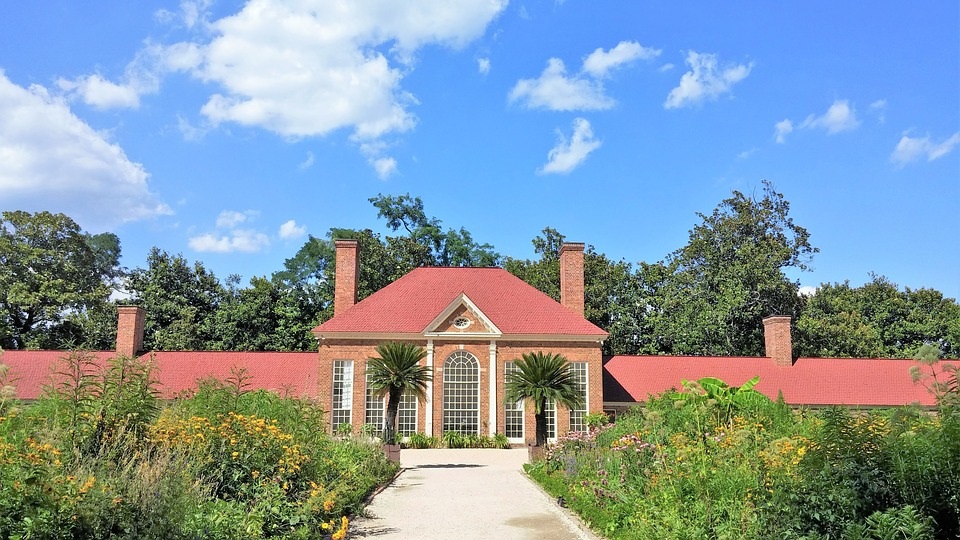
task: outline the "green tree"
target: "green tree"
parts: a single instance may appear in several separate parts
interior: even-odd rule
[[[110,292],[103,270],[108,265],[114,266],[119,253],[119,242],[116,246],[115,256],[91,249],[89,238],[72,219],[65,215],[45,212],[4,211],[0,220],[0,320],[0,346],[12,349],[21,349],[30,346],[46,346],[49,342],[46,335],[49,329],[59,324],[66,314],[80,312],[105,302]]]
[[[216,347],[215,315],[226,294],[223,286],[213,273],[207,271],[199,260],[192,265],[181,255],[172,256],[159,248],[153,247],[147,258],[147,268],[135,268],[129,275],[126,287],[135,302],[145,308],[148,314],[145,326],[144,347],[149,350],[202,350]]]
[[[473,240],[472,235],[462,227],[458,230],[451,229],[443,230],[440,219],[426,217],[420,197],[412,197],[408,194],[396,196],[377,194],[379,195],[368,200],[378,209],[378,217],[385,219],[388,227],[393,231],[403,228],[408,234],[407,238],[426,249],[429,260],[417,266],[487,267],[499,265],[501,257],[490,244],[480,244]]]
[[[524,353],[521,359],[514,360],[517,370],[507,374],[504,399],[508,402],[518,402],[522,400],[529,400],[534,404],[536,441],[536,446],[543,446],[547,443],[546,410],[547,402],[551,400],[572,409],[583,406],[584,398],[580,391],[575,377],[570,371],[567,359],[560,354],[538,352]]]
[[[641,338],[643,313],[645,304],[640,297],[639,285],[630,264],[622,261],[616,262],[597,252],[593,246],[587,246],[584,255],[584,286],[585,318],[610,333],[610,337],[603,344],[603,354],[637,354],[641,352]],[[555,299],[560,301],[559,253],[566,237],[554,229],[547,227],[532,241],[535,253],[540,256],[540,260],[524,260],[509,258],[504,259],[504,268],[521,279]]]
[[[369,358],[367,366],[368,385],[377,396],[388,396],[383,431],[385,444],[396,444],[396,426],[400,400],[405,393],[413,395],[422,400],[426,398],[426,385],[432,378],[431,368],[418,364],[427,354],[423,348],[407,342],[385,342],[376,347],[377,357]]]
[[[698,214],[703,221],[690,231],[688,244],[669,255],[662,268],[647,268],[649,274],[659,281],[653,305],[657,308],[648,312],[653,333],[651,337],[664,352],[676,354],[711,355],[763,355],[762,318],[772,315],[796,316],[800,308],[799,282],[789,280],[784,270],[809,270],[808,263],[818,249],[810,246],[808,230],[795,224],[789,214],[789,204],[770,182],[763,181],[763,197],[758,199],[736,191],[709,215]]]
[[[311,236],[295,255],[284,262],[284,269],[273,274],[272,280],[302,299],[302,321],[309,320],[314,325],[333,317],[333,305],[336,261],[334,242],[339,239],[354,239],[359,242],[360,266],[357,281],[357,300],[361,300],[418,267],[429,266],[494,266],[500,263],[500,257],[489,244],[477,244],[465,229],[443,231],[440,220],[426,217],[421,199],[410,195],[392,196],[379,195],[370,200],[392,231],[404,230],[407,234],[385,237],[368,229],[331,228],[324,239]]]
[[[801,356],[822,357],[849,357],[862,358],[879,357],[912,358],[924,344],[935,344],[945,358],[956,358],[960,352],[960,304],[933,289],[902,290],[887,278],[873,274],[869,282],[860,287],[851,287],[847,281],[841,284],[822,284],[813,295],[807,298],[796,324],[797,332],[795,347]]]

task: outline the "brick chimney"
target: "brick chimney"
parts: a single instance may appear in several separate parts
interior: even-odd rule
[[[145,320],[145,309],[138,306],[118,306],[118,320],[116,346],[116,351],[118,355],[134,358],[143,349],[144,324]]]
[[[772,316],[764,319],[763,318],[766,356],[773,359],[778,366],[789,366],[793,365],[793,361],[791,335],[791,318],[788,316]]]
[[[334,317],[351,308],[357,301],[357,283],[359,271],[358,246],[358,240],[335,240],[336,247]]]
[[[584,243],[564,243],[560,249],[560,303],[579,315],[584,317]]]

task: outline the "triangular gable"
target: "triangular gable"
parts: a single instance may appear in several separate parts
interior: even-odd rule
[[[476,305],[465,293],[461,293],[428,324],[424,331],[425,336],[455,335],[460,336],[483,336],[498,337],[503,334],[497,327]],[[458,320],[467,321],[467,324],[462,326],[457,324]]]

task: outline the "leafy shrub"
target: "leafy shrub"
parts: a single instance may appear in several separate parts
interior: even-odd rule
[[[58,385],[46,397],[14,414],[0,415],[0,538],[144,538],[148,539],[251,538],[345,538],[349,521],[342,515],[357,512],[369,491],[395,474],[396,466],[385,459],[379,445],[364,439],[335,440],[324,433],[322,410],[313,402],[246,390],[240,376],[222,383],[209,380],[156,415],[149,365],[137,366],[123,360],[102,365],[79,353],[66,361]]]
[[[555,496],[560,496],[594,528],[613,539],[654,538],[953,538],[960,532],[960,416],[946,407],[938,417],[910,409],[863,413],[834,408],[818,412],[794,411],[782,403],[765,400],[724,403],[724,384],[686,398],[668,392],[621,416],[612,424],[561,437],[546,450],[545,459],[525,466],[529,474]]]

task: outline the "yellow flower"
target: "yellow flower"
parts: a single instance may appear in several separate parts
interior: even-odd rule
[[[251,476],[255,479],[259,477],[260,473],[258,470],[254,470],[251,472]]]
[[[323,507],[326,512],[330,512],[333,508],[335,503],[333,499],[331,498],[324,501]]]

